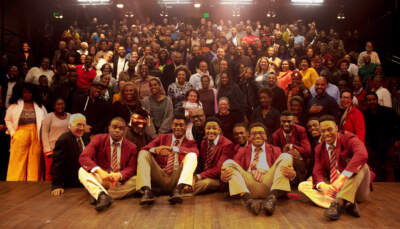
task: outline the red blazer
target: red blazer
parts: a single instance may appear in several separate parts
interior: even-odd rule
[[[338,161],[338,168],[339,172],[346,170],[354,173],[358,173],[366,163],[368,159],[368,154],[365,146],[363,142],[355,135],[349,132],[342,133],[344,134],[338,133],[336,145],[336,157]],[[324,140],[320,144],[315,147],[315,159],[313,171],[313,180],[314,186],[320,182],[324,182],[326,177],[329,181],[330,167],[329,155],[326,149],[326,144]]]
[[[293,145],[293,147],[297,149],[300,153],[303,158],[311,158],[312,154],[311,145],[308,138],[307,133],[305,128],[299,125],[294,125],[294,129],[293,129],[291,137],[291,141]],[[284,129],[280,128],[274,132],[272,136],[272,144],[279,147],[282,151],[284,147],[287,144],[286,139],[283,133],[283,130]]]
[[[360,110],[354,106],[352,106],[352,108],[348,114],[342,128],[343,131],[348,131],[355,134],[364,144],[365,142],[365,124],[364,117]]]
[[[249,168],[251,160],[252,150],[252,144],[250,144],[245,147],[241,147],[237,153],[234,157],[233,160],[239,164],[243,169],[247,171]],[[266,154],[267,162],[270,168],[271,167],[272,167],[274,163],[281,153],[281,152],[280,148],[272,145],[265,142]]]
[[[219,139],[212,156],[211,168],[204,170],[205,164],[207,159],[207,155],[208,141],[204,139],[201,144],[201,148],[199,156],[198,170],[202,179],[207,178],[219,179],[222,165],[224,161],[228,159],[233,158],[234,150],[234,146],[232,142],[224,136],[220,135]]]
[[[81,154],[79,158],[79,162],[84,169],[89,171],[95,167],[98,166],[107,171],[111,170],[111,155],[110,134],[99,134],[94,136],[94,137]],[[126,139],[123,139],[121,147],[120,172],[122,175],[122,181],[126,181],[131,177],[136,174],[137,160],[137,148],[135,144]]]
[[[181,163],[187,153],[192,152],[196,153],[197,156],[199,153],[197,148],[196,141],[192,140],[188,140],[185,136],[179,148],[179,163]],[[169,134],[160,134],[152,141],[141,149],[144,150],[148,150],[148,151],[152,148],[164,145],[165,146],[171,146],[172,142],[172,135],[171,133]],[[155,154],[155,159],[161,168],[164,168],[167,164],[168,160],[168,156],[156,155]]]
[[[367,93],[367,91],[363,89],[360,94],[354,96],[357,98],[358,102],[358,108],[363,111],[367,109],[367,105],[366,103],[365,96]]]

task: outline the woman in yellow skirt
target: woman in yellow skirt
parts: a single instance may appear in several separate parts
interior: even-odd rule
[[[36,86],[32,84],[24,83],[24,84],[14,86],[16,87],[10,100],[10,105],[6,112],[5,122],[9,133],[11,137],[10,154],[7,176],[7,181],[38,181],[42,179],[41,158],[41,153],[42,149],[39,137],[40,129],[42,121],[47,113],[45,107],[41,105]]]

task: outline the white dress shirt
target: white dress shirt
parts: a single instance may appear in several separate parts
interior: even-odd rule
[[[378,103],[379,105],[387,107],[392,108],[392,102],[391,93],[385,88],[381,86],[381,87],[376,90],[376,93],[378,97]]]
[[[119,79],[119,75],[122,71],[126,71],[128,68],[128,61],[124,58],[118,57],[117,69],[116,76],[117,80]]]

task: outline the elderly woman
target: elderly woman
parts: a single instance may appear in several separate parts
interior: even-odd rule
[[[150,113],[152,123],[157,133],[169,133],[171,130],[171,125],[174,114],[173,109],[173,105],[171,99],[163,93],[161,81],[157,78],[149,79],[149,84],[151,95],[143,99],[142,103],[144,108]]]
[[[69,113],[65,112],[65,102],[62,98],[58,98],[54,100],[54,112],[47,114],[42,123],[41,130],[41,138],[43,147],[43,151],[45,162],[45,180],[50,182],[51,178],[50,172],[52,161],[52,157],[55,144],[59,136],[61,136],[64,132],[68,131],[68,125],[70,117]]]
[[[45,108],[41,104],[35,86],[31,84],[23,84],[23,86],[17,85],[10,101],[10,105],[6,111],[5,122],[9,133],[11,137],[10,154],[7,176],[7,181],[37,181],[41,180],[41,144],[39,139],[42,122],[47,112]]]
[[[175,71],[176,82],[173,83],[169,85],[168,90],[167,92],[173,103],[175,109],[176,108],[177,108],[179,103],[185,100],[186,94],[191,88],[192,90],[192,86],[187,80],[190,75],[190,73],[188,69],[184,66],[179,66]]]

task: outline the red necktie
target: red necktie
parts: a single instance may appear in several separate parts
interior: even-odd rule
[[[207,157],[205,165],[205,170],[209,169],[211,166],[212,159],[212,155],[215,149],[215,145],[214,145],[213,141],[209,141],[208,144],[207,153]]]
[[[166,167],[165,166],[164,170],[168,175],[172,173],[174,169],[175,156],[175,152],[171,152],[168,156],[168,159]],[[178,146],[179,144],[179,140],[175,140],[173,147],[174,146]]]
[[[251,161],[250,169],[251,167],[251,172],[256,181],[261,182],[262,172],[257,169],[257,167],[259,160],[260,154],[262,153],[262,149],[259,147],[255,149],[255,155],[252,162]]]
[[[330,154],[330,184],[332,184],[338,177],[337,162],[336,155],[334,146],[330,145],[328,146],[328,150]]]
[[[117,151],[120,144],[117,142],[113,142],[113,146],[112,159],[111,168],[113,172],[115,172],[119,171],[118,155]]]

